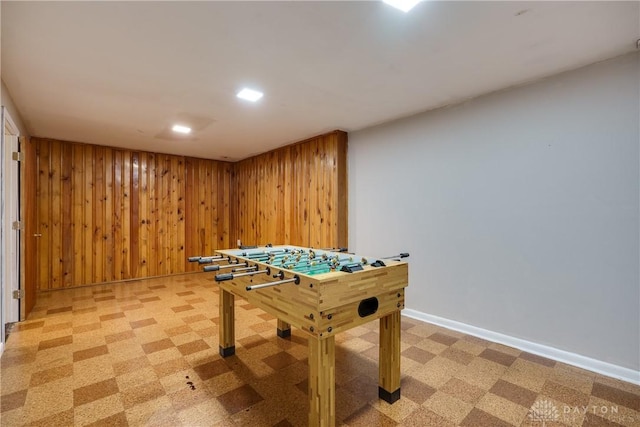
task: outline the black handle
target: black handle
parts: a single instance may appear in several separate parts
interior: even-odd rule
[[[400,253],[400,258],[403,258],[411,256],[408,254],[410,253]]]
[[[218,271],[220,268],[220,266],[218,265],[208,265],[210,266],[205,266],[203,269],[204,272]]]
[[[197,260],[199,264],[209,264],[213,262],[212,259],[208,258],[202,258],[202,257]]]
[[[215,276],[215,281],[218,282],[224,281],[231,280],[234,278],[234,275],[230,273],[226,273],[228,274],[219,274]]]
[[[195,257],[189,257],[188,260],[190,262],[195,262],[199,261],[201,257],[197,256],[193,256]]]

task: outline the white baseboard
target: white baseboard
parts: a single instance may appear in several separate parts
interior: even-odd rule
[[[403,314],[411,318],[440,326],[490,341],[516,348],[523,351],[564,363],[634,384],[640,385],[640,372],[634,370],[573,353],[491,331],[455,321],[424,313],[411,309],[404,309]]]

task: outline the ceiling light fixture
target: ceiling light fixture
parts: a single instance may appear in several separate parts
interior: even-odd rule
[[[175,124],[172,128],[173,131],[179,133],[185,134],[189,134],[191,132],[191,128],[184,126]]]
[[[240,92],[238,92],[236,96],[239,98],[247,100],[252,102],[256,102],[257,101],[263,97],[263,93],[258,91],[247,88],[243,88]]]
[[[419,3],[422,0],[383,0],[383,2],[406,13]]]

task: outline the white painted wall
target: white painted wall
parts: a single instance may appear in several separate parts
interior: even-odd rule
[[[18,129],[20,135],[24,136],[28,134],[27,130],[20,114],[15,106],[14,102],[4,82],[5,81],[0,80],[0,93],[1,105],[6,108],[14,123]]]
[[[401,251],[410,251],[410,284],[406,294],[408,308],[639,371],[640,367],[640,333],[639,224],[640,56],[632,54],[516,88],[479,98],[451,108],[435,111],[349,134],[349,248],[361,254],[392,255]]]

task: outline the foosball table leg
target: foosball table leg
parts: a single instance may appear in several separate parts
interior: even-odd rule
[[[290,337],[291,335],[291,325],[288,323],[279,319],[277,321],[277,335],[282,338]]]
[[[335,426],[335,337],[332,336],[325,339],[321,339],[314,337],[309,337],[309,355],[308,359],[309,371],[309,387],[308,391],[309,407],[309,426],[314,427],[331,427]]]
[[[221,289],[219,293],[219,352],[222,357],[226,357],[234,354],[235,350],[234,301],[234,295],[226,291]]]
[[[396,311],[380,319],[380,330],[379,337],[380,341],[379,350],[379,397],[389,403],[393,403],[400,398],[400,346],[401,316],[400,311]]]

